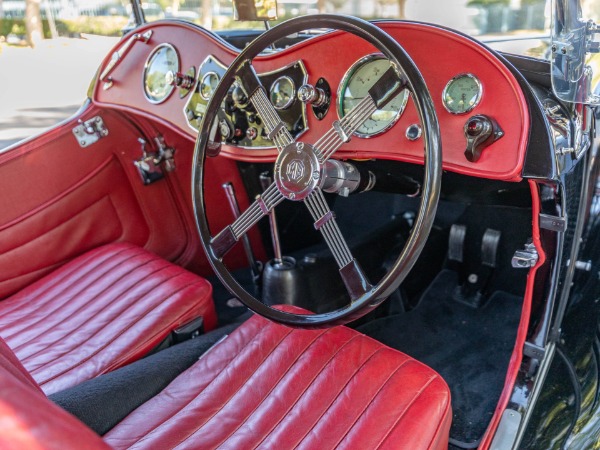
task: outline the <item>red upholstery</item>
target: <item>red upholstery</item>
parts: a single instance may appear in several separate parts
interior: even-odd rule
[[[391,349],[346,327],[338,327],[327,330],[293,330],[254,316],[170,384],[162,393],[137,409],[105,436],[105,441],[115,448],[216,448],[285,448],[325,449],[335,447],[353,449],[387,448],[396,449],[447,449],[451,414],[449,389],[441,377],[424,365],[397,351]]]
[[[53,393],[117,368],[142,357],[158,344],[174,329],[198,316],[204,316],[205,329],[211,330],[216,324],[211,286],[207,281],[180,268],[136,246],[121,243],[104,246],[83,255],[0,303],[0,335],[47,394]]]
[[[75,418],[47,399],[43,394],[40,389],[5,343],[0,338],[0,420],[2,432],[0,434],[0,448],[5,450],[70,449],[108,449],[109,447],[96,435]]]
[[[447,449],[451,417],[449,389],[445,383],[434,371],[404,355],[345,327],[314,331],[293,330],[254,316],[170,384],[162,393],[137,409],[105,436],[105,442],[116,448],[216,448],[285,448],[411,449]],[[0,338],[0,449],[106,449],[107,445],[82,424],[47,399]]]

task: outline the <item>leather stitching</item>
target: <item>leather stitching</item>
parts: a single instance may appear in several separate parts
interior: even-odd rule
[[[95,312],[96,316],[106,311],[112,306],[122,307],[113,313],[111,317],[107,318],[107,323],[112,323],[111,319],[119,317],[126,311],[133,307],[138,305],[138,300],[143,297],[155,289],[182,274],[176,274],[162,281],[158,284],[150,287],[140,295],[136,297],[135,301],[130,303],[119,301],[108,302],[104,307]],[[157,273],[164,270],[169,267],[161,267],[154,271],[147,274],[142,278],[136,281],[134,285],[128,287],[128,289],[120,293],[118,298],[122,298],[126,293]],[[76,345],[60,355],[53,360],[47,362],[31,371],[31,373],[36,373],[55,361],[63,358],[76,350],[80,349],[80,345]],[[74,329],[68,329],[68,335],[74,334],[85,325],[90,322],[96,321],[97,317],[92,316],[80,324]],[[106,328],[98,328],[86,339],[90,339],[96,336]],[[67,336],[62,337],[48,344],[46,348],[51,346]],[[29,359],[45,350],[40,350],[27,358]],[[159,306],[161,299],[157,298],[157,304],[153,304],[152,307]],[[122,326],[129,327],[131,322]],[[91,301],[85,304],[88,306],[92,303]],[[38,382],[41,384],[48,380]],[[78,312],[82,311],[81,307]],[[133,324],[137,323],[136,320]]]
[[[322,335],[331,330],[324,330],[318,334],[294,357],[293,361],[290,361],[287,368],[273,384],[273,385],[253,409],[252,409],[235,429],[229,433],[230,434],[217,445],[220,446],[225,442],[241,428],[258,408],[259,408],[280,384],[281,380],[289,373],[292,368],[309,348],[311,348],[322,336]],[[193,431],[189,436],[176,445],[178,446],[182,444],[186,441],[191,438],[209,423],[212,418],[210,420],[205,422],[202,426]],[[244,384],[247,385],[250,381],[249,377]]]
[[[55,295],[49,301],[36,305],[36,311],[40,311],[42,306],[50,304],[54,301],[58,305],[51,311],[43,311],[46,313],[36,321],[31,323],[25,323],[23,328],[17,331],[17,333],[26,329],[31,329],[36,325],[50,318],[58,311],[65,306],[65,304],[86,290],[92,287],[108,273],[115,270],[118,267],[125,264],[138,255],[132,255],[109,268],[77,291],[72,293],[69,297],[61,302],[55,300],[59,296]],[[57,321],[50,323],[45,323],[48,325],[35,336],[31,337],[25,342],[14,347],[13,350],[16,354],[21,347],[27,347],[31,341],[35,341],[47,332],[57,326]],[[72,319],[74,315],[80,312],[92,303],[92,301],[102,295],[104,292],[99,292],[92,297],[88,298],[86,302],[76,308],[71,314],[70,318]],[[137,270],[153,261],[146,260],[132,269],[126,271],[114,280],[113,284],[125,278],[131,274],[133,270]],[[78,276],[78,280],[74,280],[69,283],[69,287],[77,285],[79,280],[94,270],[97,266]],[[68,330],[69,334],[71,334],[79,329],[87,320],[74,329]],[[23,360],[27,359],[40,352],[38,352],[19,359]],[[8,340],[14,337],[16,332],[3,339]],[[63,322],[62,318],[58,316],[58,322]],[[128,290],[118,293],[121,295]],[[135,286],[140,282],[139,281],[134,285],[128,288]],[[58,342],[55,339],[51,344]]]
[[[83,364],[95,356],[115,341],[127,331],[145,318],[150,313],[161,306],[172,297],[191,286],[192,286],[197,282],[193,282],[182,287],[165,299],[160,303],[154,304],[148,309],[142,313],[142,316],[138,316],[139,319],[129,324],[111,339],[102,346],[97,348],[96,351],[80,361],[76,364],[60,373],[56,374],[50,378],[40,383],[47,383],[53,380],[67,372]],[[161,332],[168,331],[169,327],[161,330]],[[107,371],[107,369],[103,369],[101,373]],[[95,333],[94,336],[98,334],[99,333]],[[160,332],[155,334],[160,334]]]
[[[410,409],[417,399],[427,388],[431,383],[438,375],[434,374],[428,380],[419,390],[413,397],[409,403],[404,409],[391,427],[389,427],[388,432],[384,435],[375,449],[376,450],[382,447],[382,446],[392,432],[400,422],[404,416],[406,412]],[[409,361],[414,363],[417,361]]]
[[[317,423],[330,409],[342,393],[344,392],[348,385],[356,375],[359,372],[371,361],[371,359],[383,349],[383,347],[379,347],[359,366],[355,369],[342,388],[338,392],[336,396],[332,400],[329,405],[325,408],[313,424]],[[308,431],[299,441],[294,448],[298,448],[306,438],[308,435]]]
[[[392,371],[382,383],[381,385],[373,395],[371,399],[363,409],[361,413],[355,419],[345,432],[341,436],[338,440],[336,446],[337,448],[340,444],[364,415],[368,409],[370,407],[386,385],[387,385],[392,377],[410,361],[407,359],[400,364],[394,371]]]
[[[270,428],[261,441],[257,443],[254,447],[255,449],[259,447],[272,433],[282,422],[286,418],[289,413],[303,396],[311,386],[314,381],[318,378],[327,366],[331,363],[338,353],[360,336],[359,334],[355,334],[338,349],[338,351],[332,353],[328,360],[323,365],[319,371],[314,375],[306,386],[299,394],[297,397],[283,413],[280,419]]]
[[[258,339],[263,329],[267,327],[270,323],[266,322],[256,330],[254,335],[237,353],[232,355],[232,358],[210,382],[204,389],[185,404],[176,412],[169,417],[167,417],[161,422],[139,439],[134,442],[129,446],[130,448],[150,438],[157,430],[173,420],[198,398],[203,393],[208,389],[211,384],[215,382],[224,371],[253,343]],[[284,336],[276,345],[286,337]]]
[[[53,274],[50,281],[43,280],[36,282],[40,285],[29,294],[29,287],[25,289],[26,294],[35,295],[34,299],[27,301],[30,303],[36,300],[42,290],[42,295],[50,289],[56,286],[72,275],[83,267],[89,265],[91,261],[97,264],[92,268],[87,268],[86,275],[100,264],[104,264],[109,258],[119,255],[129,249],[123,249],[115,254],[106,254],[106,257],[100,261],[92,261],[104,255],[98,255],[93,251],[85,254],[77,259],[73,260],[72,265],[61,269],[61,273],[57,274]],[[23,307],[23,294],[19,292],[0,303],[0,308],[4,317],[8,314],[12,313]],[[48,301],[54,298],[52,296]]]

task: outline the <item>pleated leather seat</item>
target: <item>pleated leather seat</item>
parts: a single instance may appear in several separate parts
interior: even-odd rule
[[[204,279],[188,272],[139,247],[124,243],[117,243],[98,248],[79,257],[0,303],[0,335],[6,342],[46,394],[51,394],[122,366],[142,357],[164,340],[171,331],[199,316],[204,317],[204,326],[208,331],[216,326],[216,320],[210,284]]]
[[[212,349],[155,397],[135,410],[105,436],[103,441],[82,424],[46,399],[5,345],[0,342],[0,386],[7,386],[0,393],[0,421],[6,425],[0,437],[0,448],[25,442],[36,448],[70,448],[209,449],[217,448],[238,449],[288,449],[293,448],[316,449],[342,448],[351,449],[447,449],[451,415],[449,390],[444,381],[431,369],[403,354],[345,327],[313,331],[295,330],[271,323],[259,317],[253,317]]]

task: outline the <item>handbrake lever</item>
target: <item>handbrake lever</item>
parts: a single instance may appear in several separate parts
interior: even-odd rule
[[[262,263],[256,260],[250,242],[249,236],[245,233],[242,237],[242,242],[247,259],[251,269],[253,281],[257,285],[261,278],[262,268]],[[222,185],[235,220],[240,216],[240,211],[235,194],[235,191],[231,182],[227,182]]]
[[[268,214],[270,226],[273,247],[274,253],[274,263],[277,267],[277,265],[281,265],[283,261],[280,240],[277,226],[277,222],[274,208]],[[262,172],[259,177],[263,192],[274,182],[268,172]]]

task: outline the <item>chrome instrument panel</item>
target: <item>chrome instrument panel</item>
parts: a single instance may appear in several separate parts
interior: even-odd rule
[[[307,82],[307,72],[302,61],[296,61],[276,71],[258,74],[259,78],[280,117],[294,138],[297,137],[307,129],[306,106],[296,98],[297,88]],[[234,82],[218,113],[219,127],[223,142],[236,147],[257,149],[274,147],[273,142],[267,138],[261,118],[255,113],[251,104],[243,99],[239,88]],[[213,92],[226,70],[226,66],[212,55],[206,58],[199,67],[195,85],[189,98],[184,108],[184,112],[188,125],[197,132]]]

